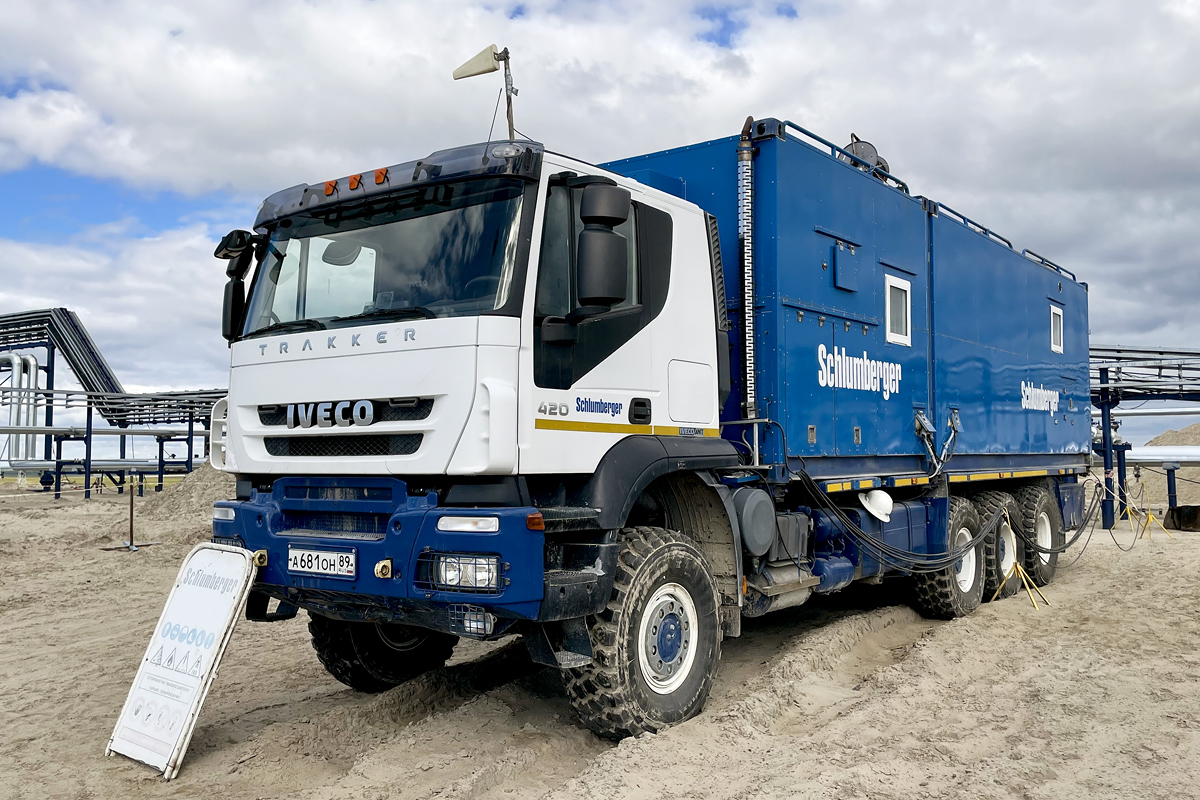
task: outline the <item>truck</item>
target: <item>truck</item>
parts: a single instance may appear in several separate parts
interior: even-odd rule
[[[256,622],[289,619],[306,609],[313,647],[329,674],[358,691],[380,692],[445,664],[459,640],[521,636],[533,661],[559,669],[580,722],[606,738],[658,731],[701,713],[716,673],[724,637],[739,637],[743,621],[863,582],[901,581],[919,612],[943,620],[971,614],[984,600],[1016,592],[1018,565],[1040,586],[1053,580],[1065,532],[1082,524],[1084,475],[1091,464],[1086,286],[1066,269],[932,199],[913,195],[867,141],[841,147],[787,120],[751,118],[732,136],[596,165],[514,138],[446,149],[414,161],[282,190],[264,200],[251,229],[230,231],[214,254],[227,262],[222,331],[232,353],[228,395],[212,411],[210,463],[236,477],[236,498],[214,503],[212,541],[252,550],[258,571],[245,614]]]

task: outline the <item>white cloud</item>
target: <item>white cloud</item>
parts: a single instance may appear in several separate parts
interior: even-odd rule
[[[214,233],[207,225],[195,224],[151,238],[126,238],[123,227],[92,229],[70,243],[59,245],[29,244],[0,238],[0,263],[4,264],[5,281],[0,286],[0,312],[64,306],[76,312],[128,390],[224,387],[227,383],[228,353],[219,333],[224,270],[212,257]]]
[[[1090,283],[1094,340],[1190,346],[1200,333],[1191,298],[1200,295],[1193,240],[1200,225],[1200,46],[1200,6],[1195,2],[1004,3],[798,2],[796,19],[778,15],[776,0],[749,4],[731,15],[744,25],[726,50],[697,38],[713,27],[686,2],[525,2],[525,15],[509,20],[517,4],[331,2],[90,3],[78,0],[8,2],[0,35],[0,80],[21,87],[0,98],[0,170],[36,161],[139,186],[195,193],[222,190],[256,195],[422,156],[433,149],[483,139],[501,81],[496,75],[453,83],[449,71],[490,41],[513,49],[517,127],[554,148],[595,162],[736,133],[745,115],[788,117],[840,143],[853,131],[873,142],[915,192],[935,197],[1063,264]],[[221,276],[208,254],[219,228],[201,221],[151,240],[108,237],[104,246],[0,244],[0,254],[72,279],[47,293],[43,280],[8,280],[0,301],[7,310],[60,302],[79,308],[136,374],[129,382],[190,387],[215,381],[224,352],[216,332]],[[160,322],[172,347],[158,343]]]

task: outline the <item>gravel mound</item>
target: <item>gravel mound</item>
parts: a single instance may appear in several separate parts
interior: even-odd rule
[[[1200,505],[1200,467],[1186,467],[1177,471],[1178,501],[1180,505]],[[1147,446],[1189,446],[1200,445],[1200,422],[1177,430],[1169,430],[1147,442]],[[1147,485],[1148,504],[1165,508],[1167,502],[1166,478],[1160,466],[1142,468],[1142,479]],[[1128,470],[1131,491],[1136,492],[1138,487],[1133,477],[1132,465]]]
[[[151,519],[205,524],[211,521],[213,503],[218,500],[234,498],[235,480],[231,474],[219,471],[206,463],[176,484],[159,493],[149,493],[138,512],[140,516]]]

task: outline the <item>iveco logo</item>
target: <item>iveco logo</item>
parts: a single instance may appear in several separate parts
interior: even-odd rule
[[[374,422],[374,404],[368,400],[329,402],[287,405],[287,428],[334,427],[332,426],[347,427],[352,425],[367,426]]]

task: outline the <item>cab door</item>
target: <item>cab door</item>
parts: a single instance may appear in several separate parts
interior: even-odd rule
[[[527,315],[530,347],[522,359],[522,415],[520,471],[524,473],[591,473],[605,452],[627,435],[653,433],[652,414],[661,392],[653,377],[650,320],[644,286],[649,270],[670,270],[669,243],[665,254],[648,252],[639,238],[643,227],[656,227],[664,213],[639,202],[634,188],[628,219],[614,229],[627,240],[627,274],[625,299],[600,313],[579,307],[576,279],[578,234],[583,228],[579,208],[588,183],[612,180],[557,167],[548,160],[545,200],[539,249],[531,257],[531,268],[536,261],[531,313]]]

